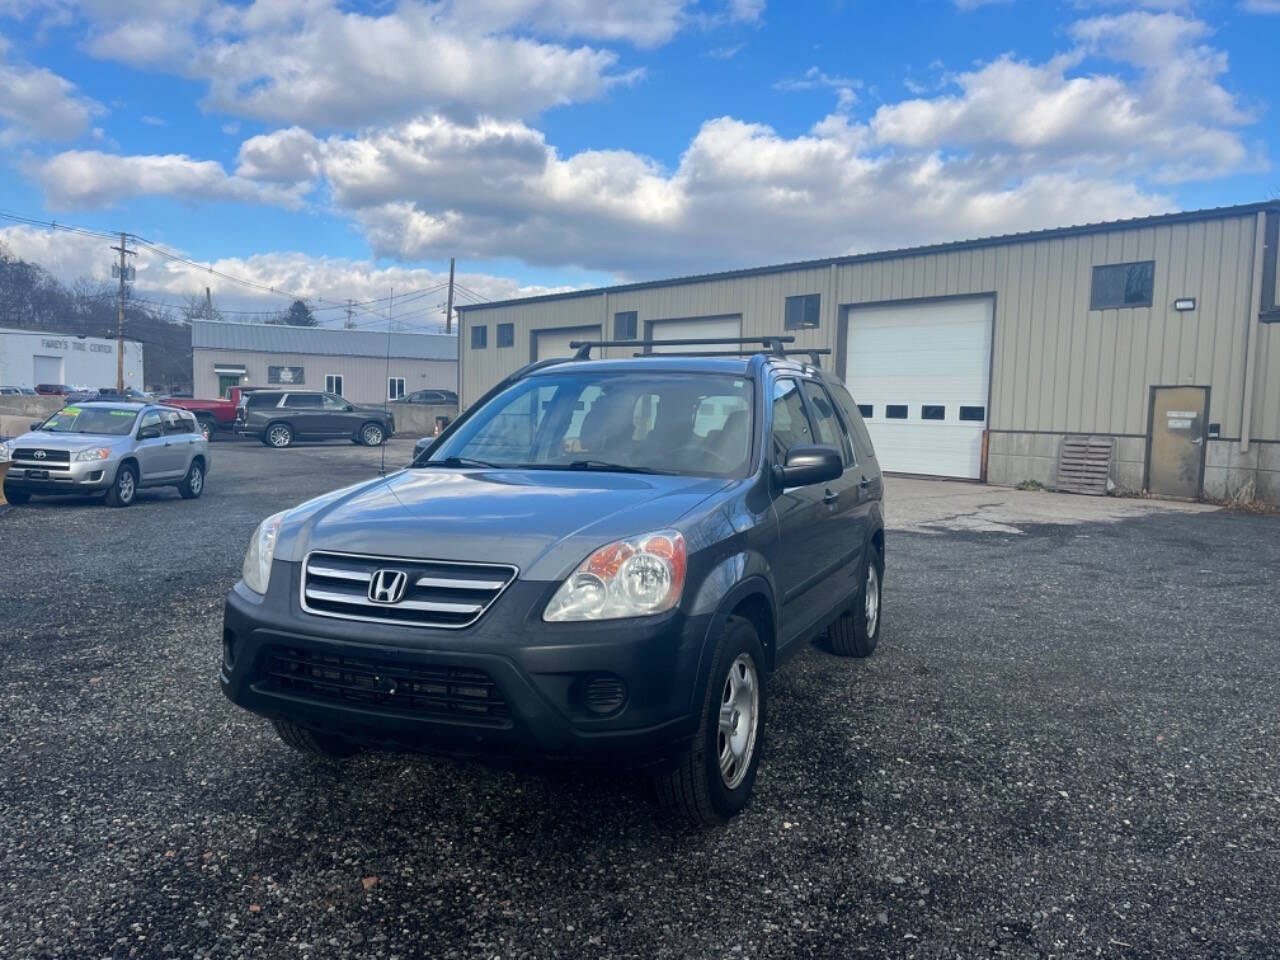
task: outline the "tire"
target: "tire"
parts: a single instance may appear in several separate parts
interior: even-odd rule
[[[212,442],[216,429],[214,422],[205,417],[197,417],[197,424],[202,435],[207,442]]]
[[[9,504],[16,505],[23,505],[29,502],[31,498],[31,493],[14,490],[10,490],[6,488],[4,492],[4,498]]]
[[[272,720],[273,725],[279,737],[285,744],[302,753],[332,760],[344,760],[359,753],[359,747],[352,743],[339,737],[318,733],[283,720]]]
[[[191,500],[201,497],[205,484],[205,473],[203,461],[194,458],[185,477],[178,487],[178,492],[183,499]]]
[[[263,434],[262,442],[267,446],[277,449],[283,449],[289,447],[293,441],[293,432],[288,423],[276,422],[268,425]]]
[[[882,618],[882,599],[883,561],[878,550],[873,545],[868,545],[862,571],[859,578],[860,586],[855,596],[851,610],[845,612],[830,627],[829,634],[833,651],[840,656],[864,658],[870,656],[876,648],[881,630]]]
[[[367,446],[374,447],[382,445],[385,441],[386,436],[385,430],[380,424],[372,423],[367,423],[361,427],[359,434],[361,443]]]
[[[654,776],[659,804],[672,813],[699,826],[716,826],[724,823],[747,807],[763,750],[767,699],[764,684],[764,661],[762,648],[755,626],[745,618],[729,617],[713,652],[697,733],[679,757],[674,769]],[[744,728],[743,719],[752,725]]]
[[[138,478],[136,468],[127,463],[121,465],[117,470],[115,478],[111,486],[106,492],[105,502],[108,506],[120,508],[130,506],[136,498]]]

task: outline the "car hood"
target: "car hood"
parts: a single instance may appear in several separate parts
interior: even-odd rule
[[[81,433],[57,433],[46,431],[30,431],[9,441],[11,448],[40,448],[50,450],[67,450],[72,452],[91,447],[110,446],[131,440],[129,436]]]
[[[403,470],[389,476],[327,494],[290,511],[281,528],[275,557],[298,562],[313,549],[385,556],[516,564],[525,580],[562,579],[593,550],[613,540],[677,525],[677,520],[730,482],[722,479],[594,472],[502,469],[466,470],[425,468]]]

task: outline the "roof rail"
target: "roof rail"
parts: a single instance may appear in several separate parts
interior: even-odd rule
[[[760,344],[766,350],[780,356],[784,354],[782,344],[794,343],[794,336],[765,336],[744,338],[700,338],[629,340],[570,341],[569,347],[576,351],[574,359],[584,360],[590,358],[591,348],[620,347],[689,346],[739,345]]]
[[[686,351],[663,353],[652,353],[637,352],[632,355],[638,357],[668,356],[675,357],[749,357],[762,352],[745,350],[711,350],[707,351]],[[795,348],[774,350],[768,355],[778,357],[807,356],[813,366],[821,367],[820,356],[832,355],[832,350],[828,348]]]

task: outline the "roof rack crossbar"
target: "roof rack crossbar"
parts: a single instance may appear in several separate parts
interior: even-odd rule
[[[711,350],[691,352],[685,351],[660,353],[654,352],[634,352],[633,357],[749,357],[757,354],[762,351],[724,350],[719,351]],[[771,351],[771,355],[787,357],[796,356],[808,356],[813,366],[821,366],[820,357],[833,353],[830,348],[796,348]]]
[[[761,344],[765,349],[778,354],[782,352],[782,344],[795,342],[794,336],[776,335],[768,335],[761,337],[740,337],[663,339],[629,340],[602,340],[594,341],[574,340],[569,343],[569,348],[576,351],[575,359],[589,359],[591,348],[620,347],[689,346],[712,345],[736,345]]]

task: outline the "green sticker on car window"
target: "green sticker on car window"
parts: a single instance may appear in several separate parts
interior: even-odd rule
[[[133,411],[113,410],[109,411],[110,415],[124,417],[133,417],[136,415]]]
[[[60,411],[59,412],[60,414],[77,415],[81,412],[80,408],[72,407],[67,407]]]

